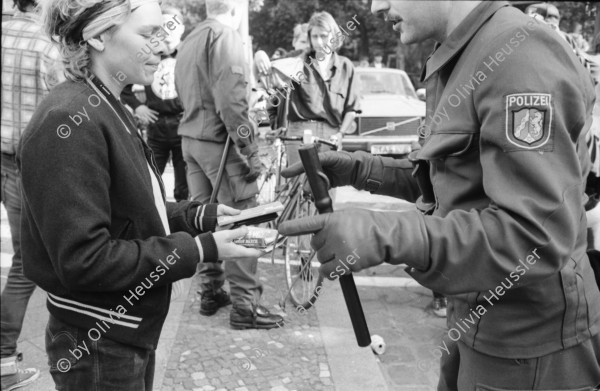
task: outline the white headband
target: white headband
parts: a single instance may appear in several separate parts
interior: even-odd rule
[[[131,10],[132,11],[142,5],[155,3],[159,5],[159,0],[130,0],[130,1],[122,5],[112,8],[101,14],[91,21],[82,31],[82,37],[84,41],[86,41],[102,33],[114,25],[114,21],[120,16],[126,14]]]

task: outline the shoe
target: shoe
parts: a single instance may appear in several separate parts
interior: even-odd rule
[[[433,312],[436,316],[441,317],[446,317],[447,315],[447,298],[445,297],[438,297],[440,298],[435,297],[433,301]]]
[[[215,314],[218,310],[220,308],[231,304],[230,296],[227,292],[222,289],[215,290],[217,291],[209,290],[201,293],[201,299],[200,314],[206,316],[211,316]]]
[[[2,371],[1,382],[1,391],[10,391],[33,383],[40,375],[40,371],[34,368],[20,369],[17,365],[17,361],[22,361],[22,354],[1,359],[1,367]]]
[[[284,321],[282,316],[274,314],[271,314],[264,306],[258,305],[254,309],[247,307],[238,307],[234,306],[231,311],[230,318],[230,326],[234,329],[238,330],[247,329],[270,329],[284,326]]]

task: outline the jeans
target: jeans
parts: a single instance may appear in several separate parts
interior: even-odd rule
[[[251,258],[234,261],[224,261],[224,268],[220,262],[212,263],[203,263],[198,266],[202,292],[215,291],[223,286],[225,278],[229,281],[233,306],[250,308],[258,303],[264,287],[256,275],[258,262],[258,258]],[[198,140],[183,136],[182,148],[184,157],[188,168],[188,182],[192,200],[198,201],[204,204],[208,203],[216,180],[221,159],[224,149],[224,144]],[[257,205],[256,196],[258,189],[256,182],[248,183],[242,178],[248,171],[247,165],[232,144],[230,148],[220,188],[217,197],[217,202],[239,209],[246,209]]]
[[[24,318],[29,300],[36,287],[34,283],[23,275],[23,267],[21,254],[20,231],[21,205],[21,181],[13,155],[8,155],[3,153],[1,163],[1,198],[7,212],[14,253],[12,263],[0,301],[0,321],[1,325],[0,334],[1,338],[0,351],[2,359],[16,354],[17,342],[21,332]]]
[[[168,140],[169,141],[159,140],[148,136],[148,144],[152,150],[157,164],[157,167],[161,175],[163,174],[170,155],[172,156],[172,161],[174,169],[175,182],[174,197],[176,201],[187,200],[189,195],[186,174],[186,164],[183,158],[181,146],[181,138]]]
[[[50,315],[46,331],[45,341],[51,374],[58,391],[152,391],[155,366],[155,351],[123,344],[93,333],[89,334],[89,330],[70,325]]]

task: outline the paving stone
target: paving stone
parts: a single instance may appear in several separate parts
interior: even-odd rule
[[[196,372],[191,374],[192,378],[195,380],[205,379],[206,377],[205,373],[203,372]]]

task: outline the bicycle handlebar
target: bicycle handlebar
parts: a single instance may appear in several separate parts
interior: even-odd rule
[[[298,141],[303,142],[304,138],[301,136],[281,136],[286,133],[287,128],[279,128],[274,130],[267,133],[265,137],[269,140],[274,140],[278,138],[282,141]],[[335,143],[330,141],[324,140],[315,136],[311,136],[311,144],[317,144],[315,143],[326,145],[337,151],[338,145]]]

